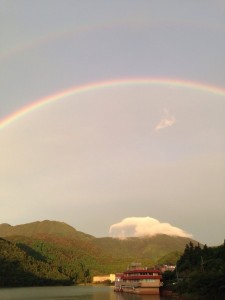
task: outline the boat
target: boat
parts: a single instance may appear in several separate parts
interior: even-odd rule
[[[159,295],[160,291],[160,287],[162,286],[162,278],[161,271],[155,268],[141,267],[141,265],[137,263],[133,263],[127,270],[122,273],[117,273],[115,277],[115,285],[114,292],[121,292],[137,294],[152,295]]]

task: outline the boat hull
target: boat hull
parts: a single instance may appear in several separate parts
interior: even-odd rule
[[[125,288],[124,287],[123,292],[135,294],[142,295],[159,295],[159,288],[133,288],[135,289],[131,288]]]

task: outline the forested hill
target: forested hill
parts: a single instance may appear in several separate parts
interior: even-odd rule
[[[71,238],[86,239],[91,238],[92,236],[81,232],[76,230],[76,229],[69,225],[63,222],[44,220],[46,221],[38,221],[30,223],[14,226],[5,223],[1,224],[0,225],[0,236],[4,237],[13,235],[16,236],[32,236],[40,234],[48,234]]]
[[[145,237],[139,238],[131,237],[126,239],[104,238],[98,238],[93,240],[92,243],[109,255],[113,257],[117,258],[121,257],[128,258],[139,260],[151,260],[153,262],[159,259],[169,253],[176,251],[182,253],[186,244],[190,242],[190,238],[171,236],[161,234],[151,237]],[[195,241],[193,241],[194,244],[199,244]]]
[[[32,253],[32,255],[28,255],[27,251],[24,251],[20,246],[13,243],[4,239],[0,238],[0,286],[32,286],[55,285],[61,285],[70,284],[71,282],[68,277],[60,272],[59,271],[56,266],[49,264],[46,260],[40,253],[35,253],[34,249],[29,249]],[[29,246],[25,248],[28,250]]]
[[[19,281],[18,285],[42,285],[50,283],[53,284],[71,284],[91,281],[92,276],[97,275],[113,273],[122,271],[127,268],[127,265],[134,261],[142,263],[145,266],[153,266],[159,263],[175,263],[185,249],[185,245],[191,241],[189,238],[174,237],[159,235],[154,237],[130,238],[123,240],[112,238],[96,238],[92,236],[78,231],[65,223],[53,221],[45,221],[41,222],[35,222],[28,224],[13,226],[6,224],[0,225],[0,234],[2,246],[0,249],[0,285],[5,286],[16,285],[16,282],[2,280],[4,274],[8,274],[10,280],[10,270],[13,272],[12,266],[16,266],[17,275],[22,272],[20,278],[24,278],[23,284]],[[197,242],[192,241],[196,246]]]

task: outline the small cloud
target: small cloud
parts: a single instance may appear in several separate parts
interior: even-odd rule
[[[169,127],[175,124],[176,120],[175,117],[171,115],[167,109],[165,108],[163,111],[163,116],[159,123],[156,125],[155,130],[158,130],[163,129],[167,127]]]
[[[109,231],[110,236],[118,238],[134,237],[149,236],[151,237],[160,234],[165,234],[171,236],[188,237],[192,237],[192,235],[177,227],[175,227],[168,223],[161,223],[156,219],[149,217],[130,217],[123,219],[121,222],[111,225]]]

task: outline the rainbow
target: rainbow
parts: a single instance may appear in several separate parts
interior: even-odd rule
[[[63,91],[37,100],[4,118],[0,122],[0,130],[6,127],[12,123],[20,119],[24,116],[44,106],[56,101],[66,98],[70,96],[79,94],[84,93],[95,90],[104,89],[123,86],[147,85],[162,86],[185,88],[201,91],[225,97],[225,89],[223,88],[191,81],[173,79],[153,78],[134,78],[130,79],[119,79],[107,81],[96,82],[73,87],[69,89]]]
[[[44,35],[34,40],[29,41],[23,44],[19,43],[16,47],[0,53],[0,60],[3,60],[8,58],[12,55],[32,49],[48,43],[51,43],[55,41],[63,38],[67,38],[74,37],[87,33],[91,33],[96,31],[105,29],[108,30],[117,27],[121,25],[126,24],[126,20],[118,21],[119,20],[111,22],[105,23],[87,24],[83,25],[70,29],[64,29]]]

